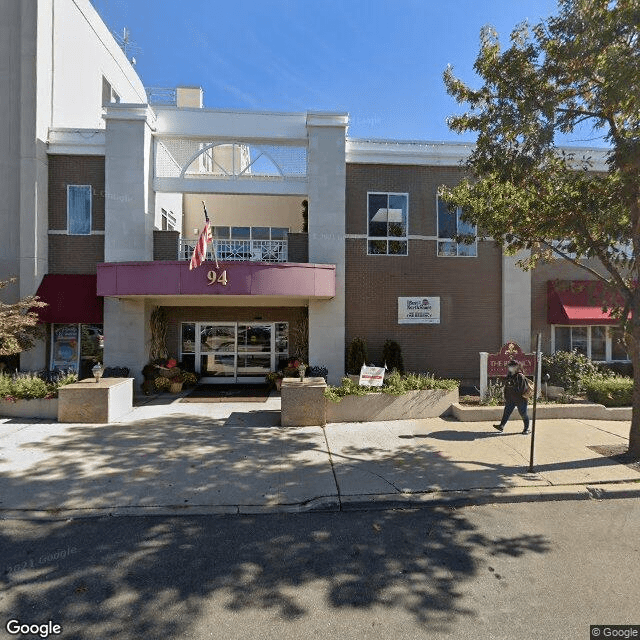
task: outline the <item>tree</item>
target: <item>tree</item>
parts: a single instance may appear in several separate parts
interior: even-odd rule
[[[463,217],[501,244],[507,254],[529,249],[531,256],[518,262],[523,269],[533,268],[538,260],[555,256],[580,266],[601,282],[608,292],[622,300],[613,310],[625,333],[634,368],[633,417],[630,431],[629,453],[640,456],[640,234],[640,0],[560,0],[558,14],[531,28],[524,22],[511,33],[510,47],[502,51],[497,33],[490,27],[483,27],[479,52],[474,67],[484,85],[475,90],[456,77],[450,67],[443,73],[447,92],[470,109],[466,113],[449,118],[449,127],[456,132],[477,131],[477,143],[466,164],[469,174],[458,186],[441,191],[449,206],[463,207]],[[594,170],[593,158],[562,150],[557,143],[559,135],[584,130],[588,126],[607,141],[607,170]],[[597,258],[602,264],[603,274],[589,267],[583,258]]]
[[[38,316],[32,309],[48,306],[45,302],[40,301],[34,296],[28,296],[11,305],[0,301],[0,356],[14,355],[32,348],[36,340],[43,336],[42,329],[38,324],[39,320]],[[14,283],[15,279],[0,281],[0,289],[6,288],[10,284]]]

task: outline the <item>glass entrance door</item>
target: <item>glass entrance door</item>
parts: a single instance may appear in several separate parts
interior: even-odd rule
[[[211,377],[224,382],[235,382],[236,356],[236,330],[235,323],[226,323],[208,324],[200,323],[196,325],[199,349],[196,355],[196,363],[199,367],[199,372],[203,378]]]
[[[227,322],[205,323],[183,323],[183,336],[187,327],[194,327],[195,369],[201,376],[202,382],[209,383],[263,382],[266,374],[276,368],[276,352],[281,350],[276,345],[274,323],[245,323]],[[183,353],[185,348],[183,340]]]

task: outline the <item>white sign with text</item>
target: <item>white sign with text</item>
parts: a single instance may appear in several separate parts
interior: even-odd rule
[[[360,372],[359,385],[372,387],[375,386],[382,386],[384,379],[385,367],[376,367],[363,365]]]
[[[398,297],[398,324],[440,324],[440,297]]]

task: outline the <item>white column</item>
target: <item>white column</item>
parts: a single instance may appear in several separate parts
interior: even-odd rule
[[[143,380],[141,370],[148,360],[150,310],[143,299],[128,299],[104,298],[104,367],[128,367],[131,375],[139,385]]]
[[[153,227],[155,208],[152,170],[152,127],[155,119],[152,112],[147,106],[117,105],[108,107],[106,112],[105,155],[105,262],[146,261],[153,259]]]
[[[345,303],[344,292],[345,270],[345,199],[346,177],[345,154],[345,136],[348,119],[347,115],[308,113],[307,124],[309,145],[308,156],[308,201],[309,263],[336,264],[336,296],[330,300],[309,300],[309,359],[311,365],[325,365],[328,369],[328,383],[337,385],[344,374],[345,329]]]
[[[485,397],[488,389],[488,352],[480,352],[480,398],[482,401]]]
[[[33,348],[20,354],[20,369],[23,371],[39,371],[45,369],[49,369],[49,362],[47,361],[46,344],[44,340],[40,340],[35,343]]]
[[[517,261],[526,258],[530,255],[530,251],[521,251],[513,256],[503,254],[502,263],[502,343],[505,344],[510,341],[515,341],[525,352],[529,352],[531,347],[531,272],[524,271],[516,265]]]

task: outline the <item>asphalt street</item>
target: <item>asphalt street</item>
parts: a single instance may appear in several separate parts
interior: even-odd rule
[[[2,583],[0,594],[1,638],[38,637],[9,635],[5,624],[12,619],[24,624],[60,624],[63,632],[50,638],[105,640],[288,638],[410,639],[425,638],[539,639],[589,639],[589,624],[640,624],[640,536],[640,502],[636,499],[594,500],[501,504],[459,508],[444,507],[404,510],[258,515],[110,517],[48,521],[0,520],[0,556]]]

